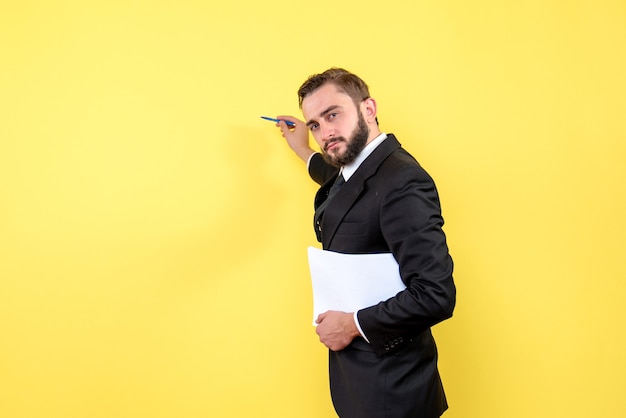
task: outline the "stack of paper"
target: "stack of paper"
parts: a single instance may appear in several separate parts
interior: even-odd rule
[[[329,310],[352,312],[374,305],[395,295],[406,288],[400,277],[398,264],[391,253],[371,254],[345,254],[308,247],[309,264],[312,282],[314,304],[313,321],[314,325],[318,315]]]

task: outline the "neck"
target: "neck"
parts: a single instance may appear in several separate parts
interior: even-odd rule
[[[382,133],[380,129],[377,124],[374,124],[374,126],[370,126],[369,133],[369,137],[366,143],[367,144],[368,144],[376,138]]]

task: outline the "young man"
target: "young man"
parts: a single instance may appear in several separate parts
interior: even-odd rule
[[[376,101],[370,97],[367,85],[357,76],[339,68],[332,68],[307,79],[298,92],[304,121],[286,115],[280,116],[278,125],[292,150],[308,164],[309,174],[321,187],[315,197],[314,226],[318,239],[326,250],[349,254],[392,253],[398,264],[406,289],[389,299],[356,312],[327,311],[318,316],[316,330],[321,342],[329,348],[329,365],[331,394],[337,414],[343,418],[393,418],[408,417],[437,418],[448,408],[437,367],[437,351],[430,327],[452,316],[456,293],[452,277],[453,265],[445,238],[438,194],[432,179],[392,134],[381,133],[378,125]],[[309,147],[309,130],[320,147],[321,155]],[[337,192],[329,193],[338,176],[343,184]],[[294,122],[289,127],[285,121]]]

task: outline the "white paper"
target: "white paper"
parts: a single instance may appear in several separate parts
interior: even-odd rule
[[[406,288],[400,277],[398,264],[391,253],[371,254],[345,254],[323,250],[313,247],[308,247],[308,255],[313,291],[313,303],[314,307],[313,318],[314,325],[318,315],[329,310],[352,312],[371,306],[388,299]]]

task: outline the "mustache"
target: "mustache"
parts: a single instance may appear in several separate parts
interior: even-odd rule
[[[330,146],[336,143],[341,142],[346,142],[346,139],[343,137],[336,137],[331,141],[327,142],[324,146],[324,151],[327,151]]]

